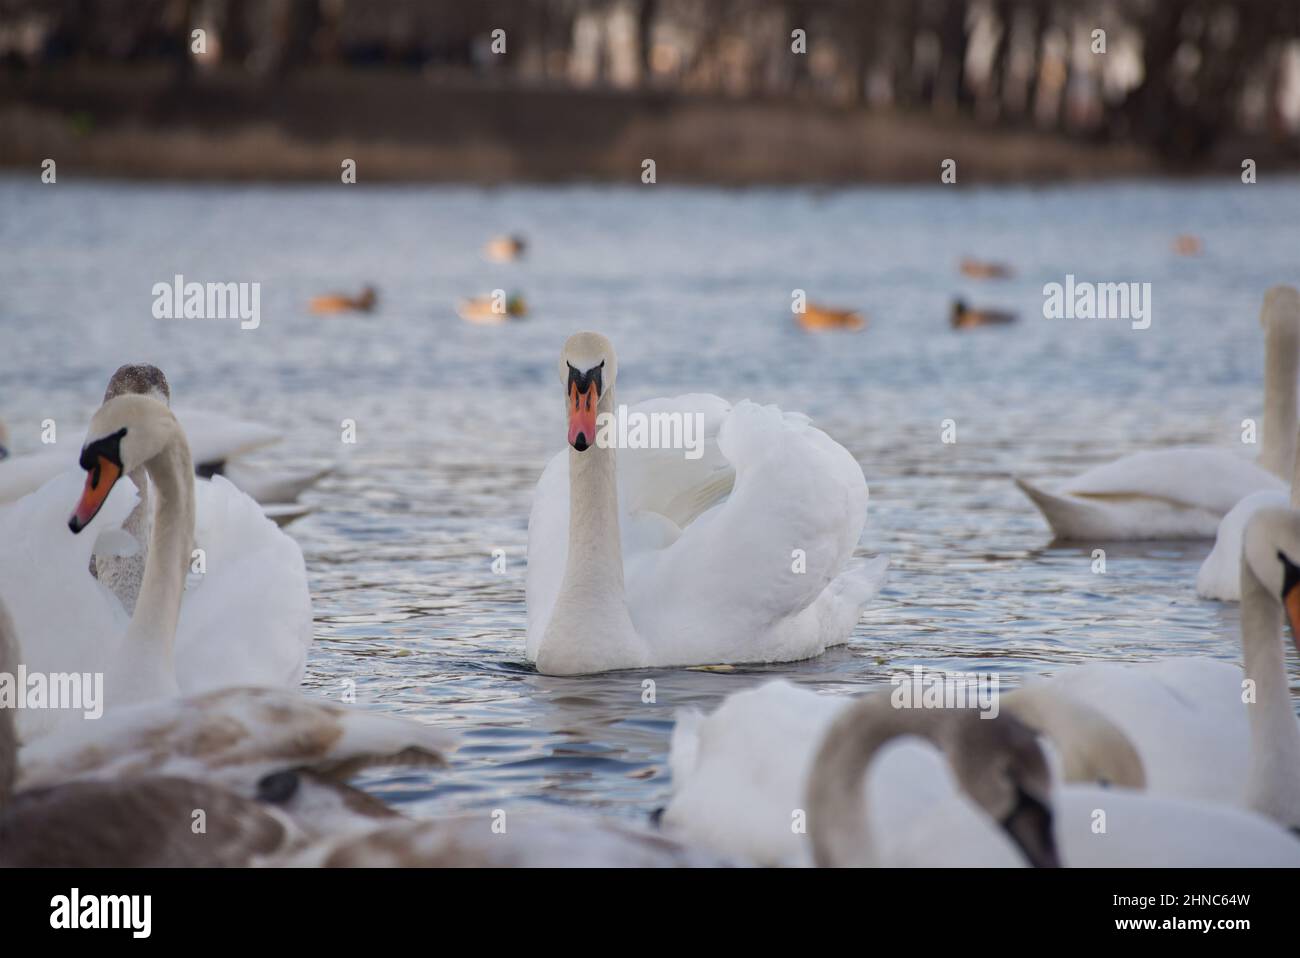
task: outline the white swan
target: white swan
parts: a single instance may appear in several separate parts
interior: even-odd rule
[[[613,449],[596,431],[615,424],[617,361],[611,342],[596,333],[577,333],[565,343],[558,369],[566,392],[569,448],[553,457],[539,481],[529,523],[526,655],[545,674],[572,674],[642,667],[803,659],[848,640],[865,603],[880,587],[888,559],[851,559],[865,522],[868,492],[860,467],[848,452],[802,417],[744,401],[732,407],[714,395],[690,395],[631,406],[627,416],[666,416],[688,429],[700,423],[699,458],[688,459],[683,449]]]
[[[1252,463],[1224,449],[1204,447],[1173,448],[1137,453],[1091,469],[1050,491],[1017,477],[1016,484],[1039,509],[1059,539],[1122,540],[1170,538],[1207,538],[1214,535],[1220,520],[1243,498],[1261,491],[1285,491],[1284,481],[1294,463],[1297,419],[1296,381],[1300,335],[1300,296],[1293,287],[1277,286],[1267,291],[1260,320],[1265,329],[1265,408],[1258,464]]]
[[[90,571],[116,595],[129,614],[134,610],[146,563],[153,514],[149,497],[149,479],[145,468],[137,468],[128,477],[137,490],[138,501],[119,528],[101,529],[90,562]],[[224,462],[212,462],[216,449],[251,449],[276,434],[262,427],[202,414],[189,421],[201,423],[206,439],[198,448],[210,456],[204,465],[196,465],[196,473],[207,479],[224,474]],[[127,393],[149,395],[170,407],[170,388],[162,371],[152,365],[136,364],[121,366],[111,379],[105,393],[104,402]],[[304,505],[262,505],[262,512],[279,526],[310,511]],[[221,499],[205,494],[197,499],[196,525],[201,531],[211,525],[212,517],[207,514],[207,504]],[[267,536],[264,524],[252,523],[247,531],[249,538],[245,552],[256,553]],[[296,495],[302,490],[296,485],[283,487],[279,492]],[[206,552],[207,542],[200,534],[193,544]],[[193,458],[195,445],[190,443]]]
[[[262,515],[257,504],[219,477],[196,483],[184,434],[168,407],[151,396],[128,394],[107,401],[93,418],[82,453],[85,487],[73,519],[65,524],[68,506],[77,501],[78,474],[64,473],[20,501],[0,508],[0,593],[15,619],[27,669],[43,673],[103,673],[104,698],[109,708],[145,699],[244,684],[296,686],[301,678],[312,633],[310,595],[300,548]],[[147,562],[133,614],[128,618],[120,601],[88,572],[96,527],[120,528],[131,510],[132,496],[120,476],[142,469],[148,474],[154,507]],[[82,720],[82,710],[22,710],[19,727],[25,741],[58,725]],[[202,542],[203,555],[193,555],[192,542]],[[195,527],[196,499],[203,521]]]
[[[1209,800],[1253,809],[1289,827],[1300,827],[1300,727],[1292,704],[1280,630],[1283,608],[1295,633],[1300,622],[1300,513],[1285,509],[1261,509],[1247,523],[1239,566],[1242,587],[1241,636],[1244,670],[1229,663],[1205,658],[1184,658],[1134,665],[1096,664],[1071,668],[1039,683],[1049,694],[1088,702],[1123,730],[1141,754],[1151,792]]]
[[[1300,864],[1300,843],[1284,828],[1258,814],[1210,802],[1148,795],[1127,788],[1055,782],[1048,800],[1032,757],[1013,740],[969,740],[942,725],[948,720],[942,709],[893,709],[884,694],[849,702],[777,682],[731,696],[710,716],[679,719],[670,754],[674,793],[662,819],[669,834],[738,859],[766,865],[867,864],[922,866],[1012,866],[1051,860],[1040,829],[1049,827],[1062,863],[1073,866],[1263,866]],[[1007,780],[989,774],[1018,770],[1012,779],[1018,803],[1008,799]],[[993,726],[1013,718],[1007,713],[990,722],[969,714],[969,722]],[[946,761],[935,749],[914,739],[919,734],[946,750]],[[1105,812],[1105,832],[1096,832],[1098,810]],[[806,815],[807,836],[797,827]]]
[[[892,709],[888,693],[871,694],[856,700],[820,695],[779,680],[730,696],[707,718],[687,712],[680,717],[672,739],[673,796],[662,818],[665,833],[738,860],[766,866],[845,864],[915,867],[987,864],[990,847],[1015,859],[1022,854],[1038,864],[1054,864],[1049,813],[1045,813],[1050,779],[1047,760],[1028,731],[1006,715],[994,721],[980,720],[973,710]],[[947,748],[953,771],[935,748]],[[1001,821],[1015,834],[997,835]],[[966,794],[953,787],[954,772]]]
[[[196,409],[174,409],[185,430],[197,474],[205,478],[221,474],[264,506],[267,514],[281,525],[310,511],[296,504],[297,497],[333,470],[327,469],[293,470],[263,466],[246,460],[248,455],[281,440],[281,434],[267,426]],[[0,422],[0,503],[14,501],[32,492],[75,463],[73,452],[57,447],[23,455],[6,456],[6,428]],[[128,392],[151,395],[170,405],[171,391],[164,375],[158,368],[147,364],[130,364],[120,367],[110,379],[103,401]]]

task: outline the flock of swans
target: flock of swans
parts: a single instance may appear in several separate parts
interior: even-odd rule
[[[710,714],[680,711],[671,739],[672,797],[655,822],[637,826],[579,812],[508,810],[505,827],[488,811],[412,820],[352,784],[359,772],[377,765],[443,765],[457,736],[434,726],[308,697],[298,691],[312,638],[311,600],[302,553],[265,505],[291,503],[320,473],[273,477],[240,470],[239,458],[270,438],[233,421],[176,414],[161,370],[131,365],[115,373],[76,458],[52,452],[0,461],[0,684],[0,816],[0,864],[13,865],[1147,865],[1300,865],[1300,730],[1290,696],[1281,628],[1300,626],[1300,530],[1296,379],[1300,350],[1300,295],[1284,286],[1268,291],[1261,316],[1267,357],[1261,455],[1255,464],[1218,448],[1145,451],[1088,471],[1053,490],[1016,480],[1060,537],[1093,540],[1218,536],[1196,582],[1202,596],[1241,602],[1242,667],[1208,657],[1070,667],[1004,695],[996,718],[956,708],[898,708],[886,691],[848,700],[774,681],[729,696]],[[605,336],[579,332],[565,342],[558,366],[568,441],[541,473],[528,526],[526,658],[547,674],[802,660],[845,642],[884,581],[887,559],[854,557],[867,519],[868,486],[857,460],[801,414],[699,394],[642,402],[629,413],[697,416],[704,429],[701,455],[663,448],[620,448],[598,441],[598,422],[616,409],[617,354]],[[75,708],[17,708],[15,675],[103,675],[103,717]]]

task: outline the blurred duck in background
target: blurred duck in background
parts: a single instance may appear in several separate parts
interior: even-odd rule
[[[960,272],[967,277],[979,279],[1007,279],[1013,275],[1013,270],[1005,264],[989,261],[983,261],[968,257],[964,257],[960,263]]]
[[[309,307],[312,313],[320,315],[330,315],[348,312],[371,312],[377,304],[378,296],[376,288],[371,285],[366,285],[358,296],[353,297],[346,294],[333,293],[315,297],[310,301]]]
[[[796,322],[803,328],[810,331],[819,331],[835,329],[857,331],[865,327],[865,321],[858,311],[828,307],[809,302],[802,313],[795,313]]]
[[[1200,238],[1191,234],[1182,234],[1175,238],[1173,245],[1174,252],[1183,256],[1198,256],[1203,250],[1203,245]]]
[[[487,259],[496,262],[508,262],[516,260],[522,257],[526,251],[527,242],[525,238],[517,234],[494,237],[484,246],[484,254]]]
[[[951,324],[954,329],[966,329],[984,326],[1005,325],[1013,323],[1018,319],[1014,313],[1003,311],[970,308],[964,300],[956,299],[953,304],[951,315]]]
[[[504,299],[496,296],[482,296],[460,301],[456,313],[464,320],[471,323],[483,325],[497,325],[512,320],[523,319],[528,313],[527,304],[519,294],[512,294]]]

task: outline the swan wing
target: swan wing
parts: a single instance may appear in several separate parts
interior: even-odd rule
[[[196,410],[175,413],[185,429],[195,465],[215,463],[256,450],[279,440],[281,435],[271,427]],[[13,501],[34,491],[63,471],[75,468],[78,451],[77,445],[60,444],[37,452],[12,457],[0,463],[0,503]],[[82,428],[71,433],[77,436],[85,434]]]
[[[10,457],[0,462],[0,503],[12,502],[36,490],[60,473],[75,465],[75,455],[62,448],[51,448],[37,452]]]
[[[1073,785],[1060,788],[1054,798],[1054,819],[1056,839],[1064,864],[1073,867],[1293,867],[1300,865],[1300,842],[1289,830],[1255,813],[1207,801],[1154,795],[1123,789],[1105,789],[1093,786]],[[1099,811],[1104,813],[1104,831],[1098,830]]]
[[[800,688],[782,679],[728,696],[714,712],[706,716],[689,712],[679,715],[670,746],[673,795],[663,817],[664,828],[689,844],[705,847],[732,859],[767,866],[810,865],[811,852],[805,837],[794,829],[796,811],[804,808],[805,784],[816,747],[846,700]]]
[[[1015,482],[1040,511],[1059,538],[1124,540],[1166,538],[1207,538],[1213,535],[1221,518],[1241,499],[1258,491],[1286,489],[1284,482],[1254,463],[1219,449],[1190,447],[1137,453],[1089,470],[1052,491],[1018,477]]]
[[[333,467],[302,469],[275,469],[243,461],[227,462],[221,474],[239,488],[264,505],[272,506],[276,504],[293,503],[308,489],[333,472]],[[268,506],[268,514],[272,511]]]
[[[275,809],[212,786],[174,778],[153,778],[144,780],[82,782],[24,791],[14,796],[0,822],[0,867],[121,868],[146,867],[243,867],[284,852],[297,833],[294,823]],[[197,832],[193,827],[195,810],[203,809],[205,828]]]
[[[197,465],[222,462],[267,446],[281,440],[281,433],[268,426],[194,408],[176,407],[172,410],[182,426],[189,444],[193,462]]]
[[[1230,663],[1206,658],[1180,658],[1140,664],[1095,663],[1068,669],[1046,680],[1052,689],[1098,709],[1128,737],[1142,759],[1149,793],[1184,796],[1241,805],[1249,776],[1250,738],[1248,714],[1241,702],[1241,670]]]
[[[884,562],[847,567],[865,524],[868,490],[860,465],[846,450],[800,416],[745,401],[737,404],[722,424],[718,437],[719,449],[735,470],[734,486],[727,499],[700,515],[666,548],[624,555],[628,606],[638,633],[650,644],[659,664],[792,660],[820,653],[829,643],[846,640],[864,602],[879,586]],[[842,573],[850,577],[830,588]]]
[[[1245,496],[1260,490],[1286,488],[1280,479],[1249,460],[1220,449],[1201,447],[1184,447],[1139,452],[1093,468],[1063,483],[1057,491],[1064,494],[1095,498],[1149,497],[1225,514]]]
[[[299,545],[263,514],[262,507],[219,475],[208,481],[196,481],[196,546],[202,549],[203,572],[195,572],[193,563],[177,629],[175,655],[177,682],[186,694],[234,685],[297,686],[301,680],[313,634],[311,602],[304,560]]]
[[[305,770],[334,779],[345,779],[368,767],[392,764],[442,764],[457,740],[450,732],[393,716],[303,696],[296,691],[270,688],[230,688],[188,697],[157,700],[117,709],[96,722],[85,722],[25,746],[20,753],[21,786],[31,788],[78,780],[116,780],[130,777],[171,776],[219,785],[248,797],[256,796],[259,782],[275,772]]]
[[[679,444],[664,443],[664,448],[620,449],[618,467],[620,511],[627,515],[655,512],[683,529],[701,514],[727,497],[734,483],[735,469],[719,448],[718,435],[732,408],[725,400],[710,394],[689,394],[671,398],[658,398],[635,404],[628,412],[663,423],[662,431],[685,438],[688,429],[697,442],[690,455],[700,454],[689,459]]]

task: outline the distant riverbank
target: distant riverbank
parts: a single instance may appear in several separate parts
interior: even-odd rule
[[[685,97],[663,94],[438,83],[419,74],[375,71],[309,71],[269,86],[236,72],[199,75],[180,85],[166,70],[112,67],[9,74],[0,89],[0,167],[38,169],[45,157],[57,160],[59,174],[205,180],[324,180],[338,178],[344,158],[356,160],[358,181],[453,181],[478,183],[591,181],[640,183],[644,159],[654,159],[657,182],[725,185],[870,182],[937,183],[944,159],[956,159],[958,183],[1036,182],[1142,176],[1179,172],[1236,174],[1243,156],[1267,166],[1268,153],[1221,150],[1218,158],[1197,169],[1170,171],[1152,155],[1135,147],[1091,145],[1053,135],[997,130],[965,120],[836,107],[810,102]]]

